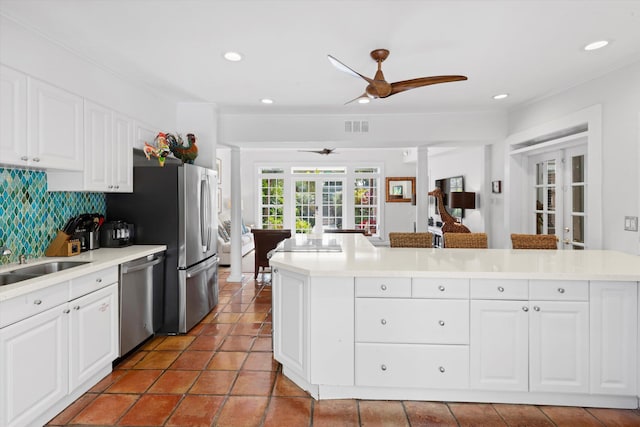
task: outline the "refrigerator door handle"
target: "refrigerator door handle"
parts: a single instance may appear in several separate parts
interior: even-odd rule
[[[212,190],[211,183],[209,174],[207,177],[207,209],[208,213],[207,218],[207,251],[211,250],[212,236],[212,227],[213,211],[213,207],[212,202],[213,204]]]
[[[202,252],[207,252],[207,246],[208,244],[207,239],[205,239],[206,222],[207,214],[207,203],[208,199],[207,192],[207,187],[206,175],[201,178],[200,183],[200,213],[199,217],[200,227],[200,236],[201,240]]]
[[[219,257],[215,256],[217,257],[212,257],[210,261],[206,261],[198,265],[187,270],[186,275],[187,278],[191,278],[196,276],[202,272],[203,271],[210,268],[219,262]]]

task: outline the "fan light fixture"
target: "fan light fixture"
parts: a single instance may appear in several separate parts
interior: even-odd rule
[[[226,60],[233,62],[237,62],[242,60],[244,58],[243,57],[240,53],[231,51],[224,53],[224,55],[223,55]]]
[[[604,47],[608,45],[610,43],[606,40],[599,40],[601,41],[597,41],[587,44],[584,48],[585,51],[591,51],[599,49]]]
[[[502,93],[504,94],[498,94],[493,96],[493,99],[498,100],[507,98],[510,95],[506,93]]]
[[[359,104],[367,104],[371,101],[370,100],[369,98],[362,97],[364,98],[360,98],[358,101]]]

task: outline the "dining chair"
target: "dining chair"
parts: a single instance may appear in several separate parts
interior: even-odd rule
[[[432,246],[433,237],[432,233],[426,232],[409,233],[405,232],[389,232],[390,247],[395,248],[401,247],[408,248],[431,248]]]
[[[558,239],[555,235],[533,234],[511,234],[512,245],[513,249],[557,249],[557,243]]]
[[[254,236],[254,241],[255,249],[254,256],[255,260],[254,265],[254,280],[257,278],[260,267],[264,268],[269,266],[268,254],[271,250],[275,249],[279,242],[287,238],[291,237],[291,229],[278,229],[274,230],[270,229],[252,229],[251,232]]]
[[[477,248],[484,249],[488,248],[488,241],[486,233],[444,233],[444,248]]]

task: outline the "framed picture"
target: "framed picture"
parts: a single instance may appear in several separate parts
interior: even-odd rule
[[[219,215],[222,211],[222,188],[220,187],[218,187],[217,192],[217,209]]]
[[[411,202],[412,197],[415,193],[415,177],[386,177],[386,202]]]

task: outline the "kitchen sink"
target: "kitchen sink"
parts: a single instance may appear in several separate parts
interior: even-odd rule
[[[20,268],[4,273],[0,273],[0,286],[7,285],[52,273],[53,273],[89,263],[88,261],[51,261],[53,262],[44,263]]]
[[[10,272],[13,273],[23,275],[34,275],[38,276],[53,273],[89,263],[86,261],[53,261],[51,262],[45,263],[19,268]]]

